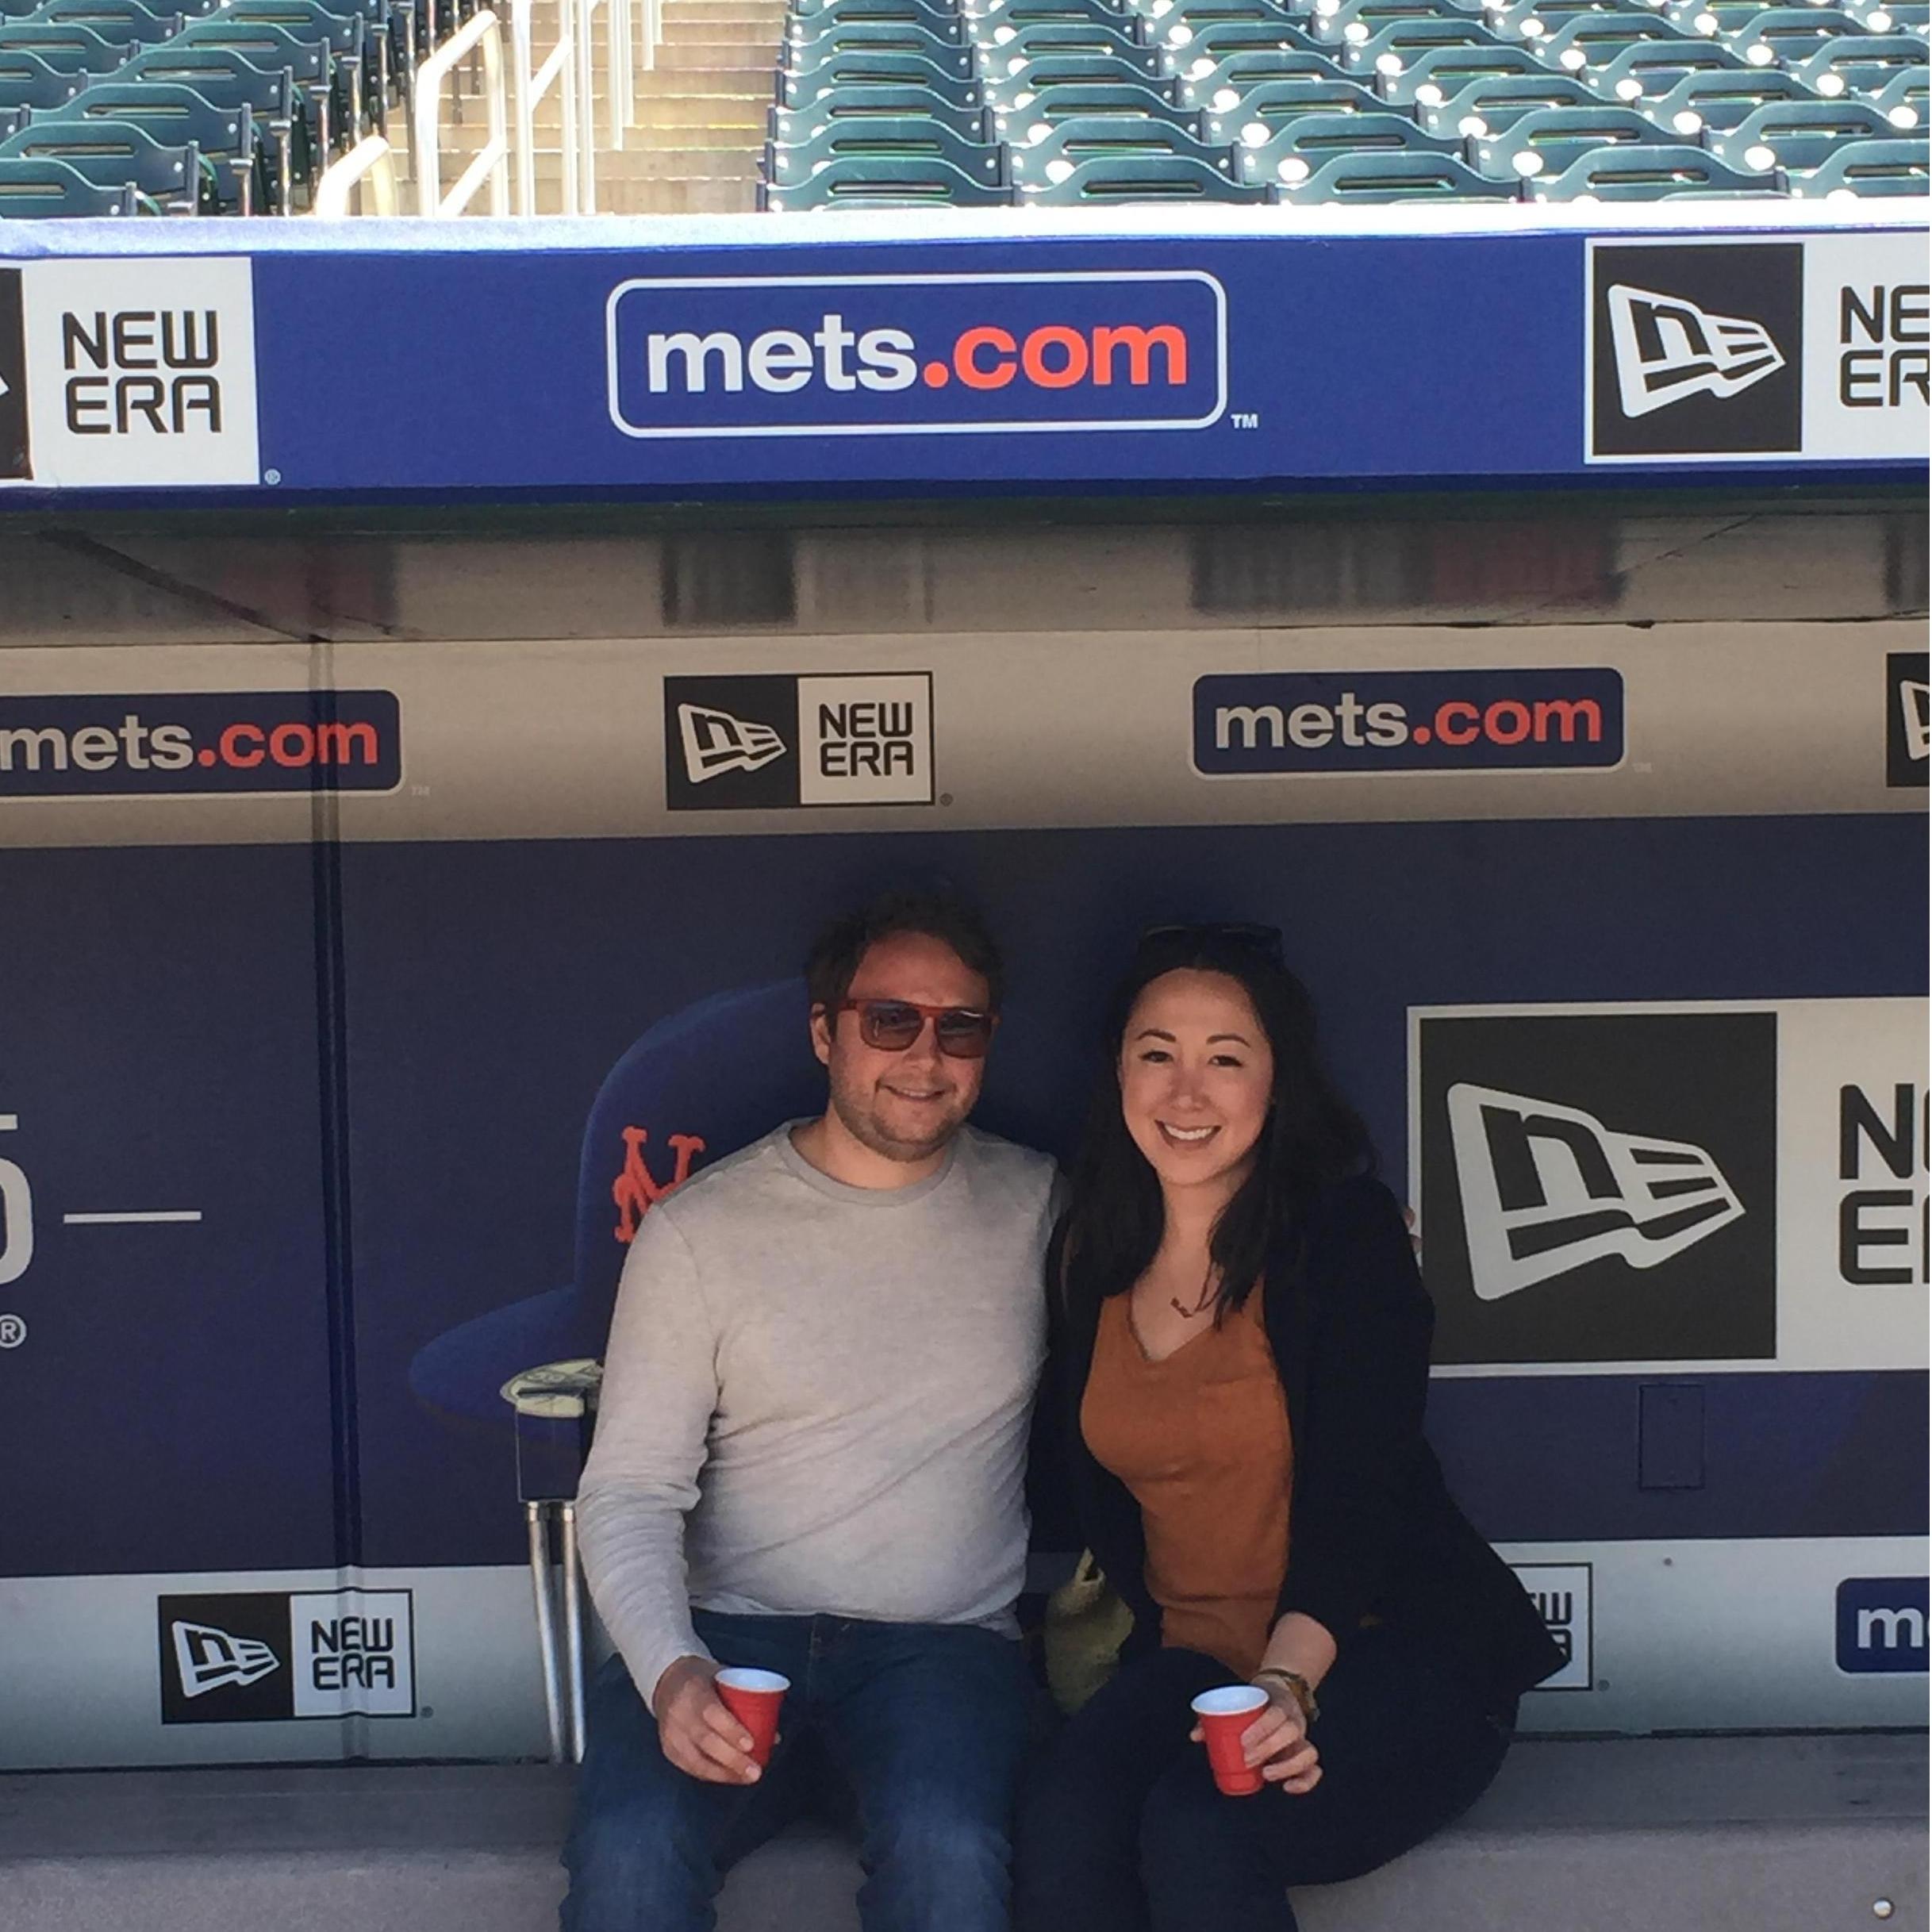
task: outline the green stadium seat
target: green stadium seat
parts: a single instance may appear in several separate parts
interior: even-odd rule
[[[114,71],[132,56],[136,44],[129,39],[112,43],[89,26],[42,21],[36,18],[0,23],[0,48],[25,50],[38,53],[56,67],[71,60],[81,70],[101,75]]]
[[[336,48],[323,36],[297,35],[277,24],[232,19],[225,8],[220,14],[190,23],[174,40],[138,57],[129,67],[144,71],[148,60],[175,50],[218,49],[237,54],[259,68],[288,68],[309,102],[313,113],[317,149],[324,155],[334,153],[344,126],[347,80],[340,70]]]
[[[937,3],[937,0],[793,0],[788,25],[796,30],[834,19],[851,25],[866,24],[922,25],[937,33],[958,23],[961,17],[952,6]]]
[[[1012,183],[1026,194],[1070,178],[1072,170],[1089,160],[1143,155],[1181,156],[1202,163],[1228,179],[1236,179],[1228,145],[1211,144],[1170,123],[1146,116],[1092,116],[1066,121],[1032,144],[1009,149],[1008,172]]]
[[[1928,95],[1932,90],[1932,75],[1925,67],[1900,71],[1882,88],[1866,97],[1883,113],[1896,130],[1926,126],[1929,116]]]
[[[1872,35],[1834,36],[1804,61],[1789,68],[1795,76],[1823,98],[1838,98],[1847,92],[1876,95],[1903,73],[1922,70],[1927,65],[1927,42],[1910,35]]]
[[[1017,30],[1027,26],[1095,18],[1127,26],[1139,18],[1120,0],[980,0],[963,8],[963,16],[974,35],[981,38],[1007,25]]]
[[[1052,89],[1012,108],[992,110],[994,136],[1011,144],[1025,144],[1041,139],[1068,120],[1097,117],[1133,117],[1158,121],[1193,135],[1200,133],[1200,115],[1177,106],[1172,96],[1172,83],[1144,86],[1131,83],[1078,84]]]
[[[1703,36],[1677,27],[1660,15],[1634,12],[1610,14],[1596,13],[1576,17],[1555,33],[1534,42],[1536,54],[1546,65],[1580,76],[1597,74],[1630,51],[1645,46],[1682,47],[1701,50],[1711,44]]]
[[[1387,154],[1435,154],[1461,159],[1461,143],[1427,135],[1408,117],[1386,112],[1377,114],[1305,114],[1285,124],[1262,143],[1242,142],[1235,149],[1239,179],[1251,183],[1300,185],[1337,155]]]
[[[1812,172],[1848,142],[1890,139],[1895,133],[1883,113],[1867,102],[1847,101],[1777,102],[1758,109],[1735,129],[1706,136],[1705,145],[1727,165],[1746,172],[1763,173],[1780,167],[1792,175]]]
[[[1357,44],[1366,41],[1390,25],[1405,20],[1473,17],[1493,28],[1500,25],[1498,15],[1485,10],[1478,0],[1461,5],[1459,0],[1318,0],[1312,27],[1318,41],[1327,44]]]
[[[1400,73],[1376,75],[1373,81],[1377,92],[1389,103],[1410,106],[1438,105],[1476,82],[1523,76],[1542,81],[1553,78],[1553,70],[1526,46],[1496,44],[1484,46],[1457,46],[1427,50],[1410,61]]]
[[[834,16],[795,25],[782,44],[779,58],[790,71],[803,71],[833,53],[914,55],[945,66],[967,44],[963,24],[956,20],[937,29],[920,22],[847,22]]]
[[[1645,42],[1627,47],[1599,71],[1584,76],[1604,97],[1632,105],[1667,96],[1687,75],[1716,73],[1749,74],[1755,71],[1727,48],[1707,40],[1688,39],[1675,42]]]
[[[193,142],[164,146],[140,125],[108,121],[77,121],[62,119],[43,123],[37,120],[0,145],[0,157],[60,160],[98,187],[117,190],[130,186],[152,200],[163,213],[191,216],[217,211],[214,169],[205,165]]]
[[[1932,179],[1929,179],[1928,147],[1925,139],[1888,139],[1850,143],[1838,148],[1817,169],[1791,183],[1793,194],[1803,198],[1923,197],[1932,192]]]
[[[1301,183],[1280,183],[1269,191],[1273,199],[1289,205],[1370,204],[1421,202],[1514,201],[1519,198],[1515,187],[1487,179],[1450,156],[1428,151],[1339,155],[1327,161]]]
[[[186,23],[182,12],[156,10],[140,3],[140,0],[48,0],[30,17],[30,21],[86,26],[111,42],[156,44],[170,38]]]
[[[811,140],[825,128],[853,121],[932,121],[965,140],[977,142],[993,138],[989,113],[983,106],[956,107],[920,87],[862,87],[832,94],[809,108],[773,107],[767,111],[767,139],[792,145]]]
[[[1600,96],[1576,77],[1545,71],[1538,74],[1504,75],[1471,80],[1445,96],[1439,89],[1426,86],[1421,91],[1440,98],[1416,98],[1412,110],[1425,131],[1440,136],[1455,136],[1467,139],[1500,134],[1526,113],[1547,108],[1604,106]]]
[[[1827,43],[1849,36],[1861,40],[1869,37],[1860,23],[1842,10],[1822,6],[1782,6],[1765,9],[1727,37],[1727,44],[1750,66],[1780,65],[1789,69],[1799,66]]]
[[[1176,96],[1182,106],[1216,112],[1227,111],[1237,105],[1253,86],[1272,80],[1298,79],[1361,82],[1325,55],[1292,51],[1272,53],[1249,52],[1234,55],[1219,62],[1207,74],[1191,73],[1178,80]]]
[[[1162,48],[1167,73],[1192,77],[1203,75],[1229,59],[1247,54],[1276,58],[1285,53],[1299,53],[1330,61],[1337,52],[1292,25],[1231,22],[1194,29],[1183,28],[1191,36],[1185,44]]]
[[[1047,164],[1045,180],[1022,194],[1023,205],[1048,207],[1152,202],[1231,204],[1265,202],[1269,191],[1233,180],[1224,150],[1220,167],[1188,155],[1133,154],[1093,156],[1077,163],[1064,157]]]
[[[946,161],[975,181],[995,186],[1008,186],[1007,151],[1001,143],[967,140],[935,119],[909,118],[850,119],[824,128],[810,139],[797,143],[768,142],[764,159],[764,177],[768,185],[785,189],[801,186],[832,163],[850,159],[939,159]]]
[[[145,202],[132,186],[102,189],[63,161],[13,156],[0,159],[0,219],[17,220],[48,217],[99,218],[158,213],[152,202]]]
[[[1680,147],[1682,140],[1643,113],[1622,106],[1600,104],[1592,107],[1568,106],[1536,109],[1515,119],[1508,129],[1469,141],[1469,159],[1481,174],[1500,181],[1559,176],[1582,156],[1608,148]]]
[[[981,182],[943,159],[874,157],[834,161],[797,186],[782,188],[759,186],[759,206],[774,211],[797,211],[838,208],[932,205],[1011,206],[1014,196],[1011,189]]]
[[[1065,86],[1123,83],[1154,86],[1159,79],[1144,67],[1113,56],[1069,56],[1024,62],[1017,71],[985,77],[983,84],[986,101],[997,111],[1025,106],[1045,94]]]
[[[327,72],[326,51],[311,48],[275,70],[263,70],[232,48],[186,47],[171,42],[139,54],[113,80],[186,86],[220,106],[248,102],[259,125],[266,128],[275,145],[276,209],[282,213],[292,213],[294,187],[311,187],[326,161],[322,138]]]
[[[1652,201],[1668,193],[1719,192],[1777,187],[1778,182],[1767,171],[1750,174],[1727,167],[1702,147],[1657,145],[1638,147],[1615,146],[1594,150],[1576,159],[1561,173],[1534,179],[1527,184],[1527,198],[1538,202],[1610,201]]]
[[[143,127],[159,141],[171,146],[194,142],[205,159],[216,163],[218,203],[221,209],[244,214],[267,211],[273,205],[268,168],[268,144],[255,121],[252,106],[245,98],[228,106],[217,104],[195,90],[172,83],[113,79],[93,84],[56,113],[62,121],[106,118]],[[38,117],[36,126],[49,125],[54,115]]]
[[[24,116],[29,110],[59,107],[81,91],[88,77],[65,72],[49,67],[29,53],[9,54],[0,49],[0,110],[10,117]]]
[[[1295,117],[1311,113],[1335,115],[1386,113],[1389,106],[1379,96],[1352,82],[1285,79],[1258,83],[1234,107],[1205,114],[1201,125],[1204,139],[1213,143],[1258,144]]]
[[[1717,71],[1688,75],[1666,92],[1647,103],[1644,110],[1684,140],[1696,138],[1705,130],[1720,132],[1736,127],[1764,106],[1781,100],[1809,102],[1820,98],[1794,77],[1782,71],[1727,68]]]
[[[1085,22],[1070,25],[1031,27],[1016,32],[1008,40],[995,46],[979,46],[979,71],[988,81],[1012,76],[1038,63],[1093,59],[1117,61],[1132,75],[1147,81],[1161,78],[1164,71],[1159,50],[1143,45],[1100,23]]]
[[[1417,60],[1442,48],[1503,50],[1504,45],[1477,18],[1462,17],[1397,21],[1359,40],[1346,42],[1339,51],[1343,70],[1358,77],[1372,75],[1385,80],[1405,73]]]
[[[1628,13],[1632,0],[1511,0],[1508,6],[1490,7],[1486,17],[1492,31],[1503,39],[1533,41],[1553,35],[1579,16],[1593,13]],[[1669,13],[1669,5],[1656,10]],[[1753,0],[1753,4],[1765,4],[1766,0]]]
[[[978,81],[951,63],[943,68],[921,57],[905,56],[839,56],[805,73],[778,75],[777,98],[780,106],[801,108],[858,90],[874,88],[902,90],[910,86],[928,91],[937,100],[958,109],[981,106],[985,98]],[[958,63],[970,67],[971,55],[961,52]]]

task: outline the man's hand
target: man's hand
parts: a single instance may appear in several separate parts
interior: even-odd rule
[[[687,1774],[705,1781],[736,1785],[756,1782],[761,1770],[749,1754],[752,1739],[717,1696],[712,1683],[719,1666],[708,1659],[688,1655],[675,1661],[661,1674],[651,1696],[651,1709],[659,1725],[661,1746],[668,1761]]]

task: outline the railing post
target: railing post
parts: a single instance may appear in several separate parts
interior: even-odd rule
[[[482,8],[424,63],[419,73],[413,127],[419,215],[460,214],[486,178],[489,184],[489,211],[494,217],[508,213],[509,206],[508,110],[500,24],[494,11]],[[446,196],[441,191],[440,149],[437,138],[438,111],[443,82],[474,50],[482,56],[488,129],[486,141]]]

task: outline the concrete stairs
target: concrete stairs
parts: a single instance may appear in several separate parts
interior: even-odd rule
[[[645,68],[641,5],[633,5],[634,110],[620,150],[609,146],[609,109],[604,81],[608,19],[601,14],[595,28],[596,211],[621,214],[723,213],[752,210],[785,13],[785,0],[663,0],[663,32],[653,67]],[[536,109],[537,209],[541,213],[559,209],[562,175],[560,102],[554,93]],[[482,102],[465,98],[459,122],[445,106],[441,125],[441,164],[445,185],[456,178],[487,134]],[[540,0],[535,15],[536,59],[540,65],[555,42],[555,0]]]

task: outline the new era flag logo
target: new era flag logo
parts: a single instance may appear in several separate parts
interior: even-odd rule
[[[765,724],[743,720],[722,710],[686,703],[678,705],[677,712],[687,778],[695,785],[732,770],[755,771],[785,755],[786,746],[778,731]]]
[[[1627,417],[1640,417],[1701,393],[1727,400],[1784,367],[1785,359],[1765,326],[1753,320],[1709,313],[1689,300],[1620,284],[1610,287],[1607,298],[1622,409]]]
[[[182,1695],[191,1700],[224,1686],[247,1686],[280,1669],[280,1660],[268,1644],[245,1636],[238,1636],[209,1625],[176,1620],[172,1625],[172,1636]]]
[[[1614,1256],[1638,1269],[1652,1269],[1742,1216],[1746,1208],[1707,1151],[1691,1143],[1621,1133],[1580,1108],[1469,1083],[1459,1083],[1446,1095],[1451,1139],[1467,1236],[1473,1292],[1484,1301],[1496,1300],[1604,1257]]]
[[[1907,756],[1914,762],[1924,762],[1932,752],[1932,685],[1907,679],[1899,681],[1899,697],[1903,721]]]

